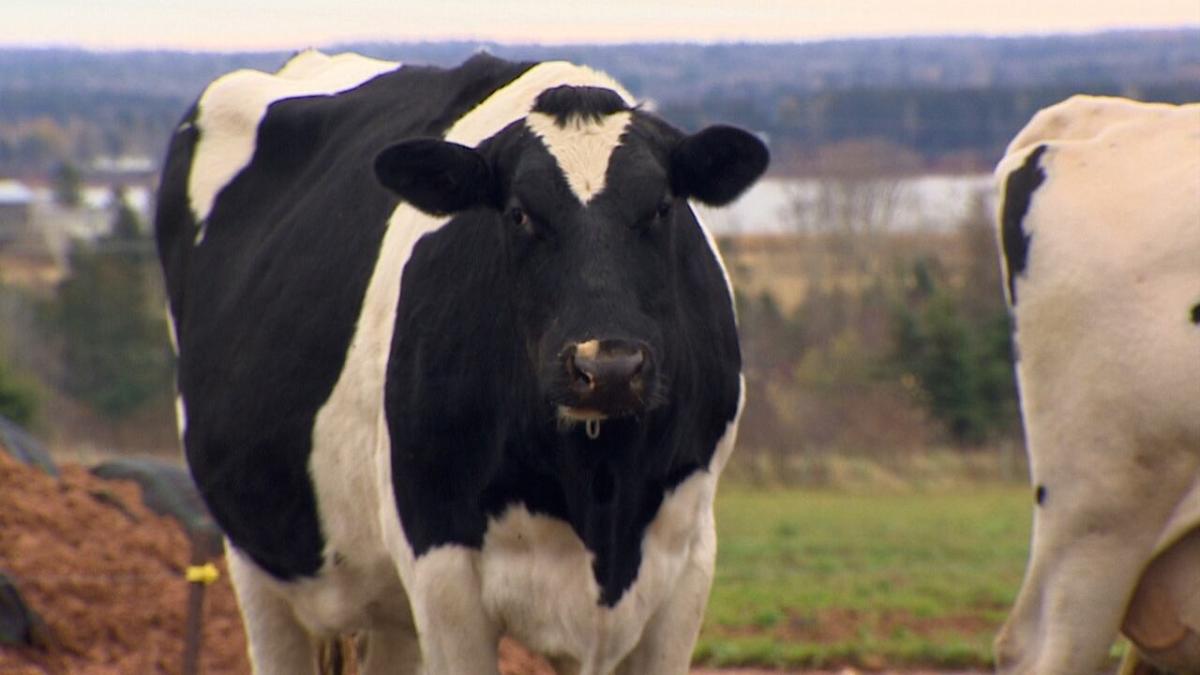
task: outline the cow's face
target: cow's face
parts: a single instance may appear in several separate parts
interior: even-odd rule
[[[719,206],[734,199],[766,170],[767,150],[753,135],[730,127],[711,127],[689,137],[647,113],[631,109],[612,90],[562,86],[543,93],[531,113],[474,149],[435,139],[408,140],[385,150],[375,162],[380,182],[420,209],[437,215],[486,208],[502,231],[515,321],[543,396],[561,423],[590,422],[589,430],[601,419],[639,415],[668,400],[681,309],[676,301],[682,266],[674,243],[679,227],[696,227],[688,198]]]

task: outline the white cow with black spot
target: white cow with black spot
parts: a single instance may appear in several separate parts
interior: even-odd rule
[[[1122,628],[1149,661],[1175,672],[1200,673],[1200,105],[1145,104],[1121,99],[1078,96],[1039,112],[1015,138],[996,171],[1001,199],[998,219],[1009,298],[1016,323],[1017,371],[1036,501],[1031,558],[1017,602],[995,645],[998,673],[1028,675],[1092,675],[1104,664],[1115,637]]]

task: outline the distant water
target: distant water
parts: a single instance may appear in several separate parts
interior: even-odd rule
[[[730,206],[720,209],[699,207],[701,217],[715,235],[789,233],[799,229],[797,210],[810,214],[807,218],[818,218],[822,199],[831,192],[819,179],[792,179],[768,178],[757,184]],[[968,214],[975,194],[982,193],[990,214],[993,205],[991,174],[971,174],[967,175],[929,175],[899,179],[884,189],[891,196],[889,209],[876,206],[876,217],[887,221],[888,226],[894,229],[946,229],[955,227]],[[879,191],[861,198],[879,200]],[[863,213],[870,213],[869,207],[860,204]]]

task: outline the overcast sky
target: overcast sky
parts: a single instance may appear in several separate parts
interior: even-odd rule
[[[1118,28],[1200,26],[1200,0],[592,0],[182,0],[0,0],[0,46],[47,45],[116,49],[161,47],[204,50],[289,49],[360,40],[435,40],[450,39],[553,43],[662,41],[777,41],[935,34],[976,34],[997,35],[1060,32],[1086,32]]]

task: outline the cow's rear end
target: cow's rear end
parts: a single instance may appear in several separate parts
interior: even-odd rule
[[[996,172],[1003,198],[999,216],[1009,296],[1015,321],[1019,384],[1036,501],[1032,550],[1024,586],[997,643],[998,671],[1031,675],[1095,672],[1121,626],[1150,655],[1184,673],[1199,670],[1200,597],[1177,589],[1200,587],[1196,542],[1200,525],[1200,106],[1147,105],[1119,99],[1076,97],[1039,113],[1017,137]]]

